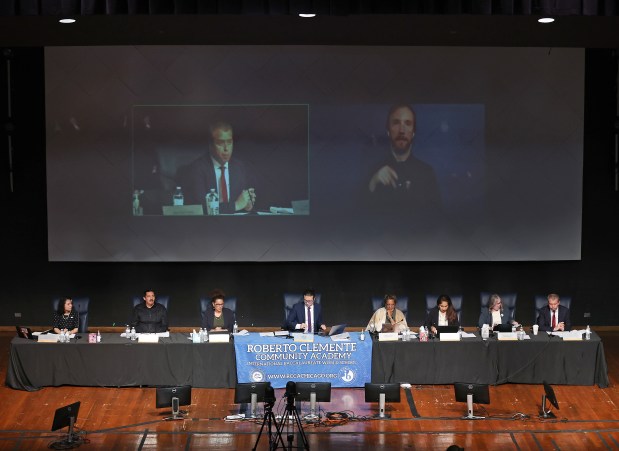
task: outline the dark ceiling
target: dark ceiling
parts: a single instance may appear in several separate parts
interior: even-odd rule
[[[619,19],[615,0],[352,0],[0,0],[0,46],[160,44],[262,44],[421,45],[518,46],[619,48]],[[543,15],[553,16],[557,21],[548,25],[540,25],[536,20]],[[311,19],[299,18],[297,13],[311,10],[319,15]],[[60,17],[77,18],[76,24],[64,25],[57,23]]]

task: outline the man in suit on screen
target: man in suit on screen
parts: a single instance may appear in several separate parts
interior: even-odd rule
[[[232,125],[227,122],[216,122],[209,128],[209,152],[190,164],[178,169],[176,179],[177,185],[182,187],[185,198],[185,204],[192,205],[205,205],[206,196],[212,188],[219,194],[219,208],[222,213],[248,212],[254,209],[256,194],[253,182],[244,162],[238,158],[232,158],[234,146],[234,133]]]

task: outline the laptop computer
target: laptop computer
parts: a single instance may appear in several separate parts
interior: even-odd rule
[[[436,326],[437,332],[436,336],[439,337],[441,333],[457,333],[459,330],[459,326]]]
[[[512,325],[510,324],[498,324],[493,327],[493,331],[496,332],[512,332]]]
[[[293,214],[298,215],[309,215],[309,200],[294,200],[296,201],[291,201],[292,211],[293,209]]]
[[[21,338],[23,338],[33,340],[35,339],[30,328],[22,326],[16,326],[17,335]]]
[[[345,331],[346,325],[347,324],[340,324],[332,326],[328,334],[329,336],[333,335],[337,335],[342,333]]]

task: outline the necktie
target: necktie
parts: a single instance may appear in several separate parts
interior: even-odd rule
[[[309,332],[313,331],[312,325],[311,312],[310,308],[311,307],[307,306],[307,331]]]
[[[220,166],[221,173],[220,180],[220,185],[219,189],[220,195],[220,201],[226,203],[228,202],[228,195],[227,184],[225,174],[225,168],[224,166]]]
[[[556,321],[556,312],[553,311],[551,314],[552,316],[552,329],[554,330],[557,324]]]

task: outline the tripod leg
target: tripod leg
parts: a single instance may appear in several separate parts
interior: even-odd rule
[[[309,450],[309,445],[299,416],[297,411],[295,410],[294,409],[293,415],[300,435],[303,443],[304,447],[305,450]]]
[[[265,415],[258,435],[254,446],[251,450],[256,451],[261,436],[267,420],[267,416]]]

